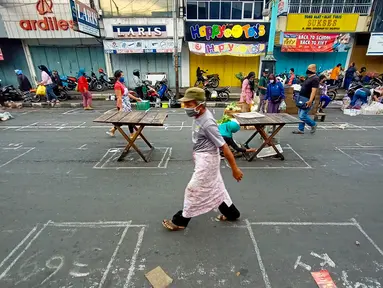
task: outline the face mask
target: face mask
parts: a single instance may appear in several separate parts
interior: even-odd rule
[[[312,75],[316,73],[308,70],[306,72],[307,75]]]
[[[202,103],[198,105],[194,108],[184,108],[185,112],[187,115],[187,116],[191,117],[195,117],[199,115],[200,110],[195,109],[202,104]]]
[[[270,83],[274,83],[274,80],[270,79],[272,80],[269,80]]]
[[[119,81],[122,83],[124,83],[124,77],[120,77]]]

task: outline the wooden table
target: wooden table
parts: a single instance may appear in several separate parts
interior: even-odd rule
[[[133,112],[120,112],[115,110],[113,111],[108,111],[101,116],[94,120],[94,122],[103,123],[110,123],[114,125],[117,130],[121,133],[128,143],[127,145],[118,159],[118,161],[122,161],[126,156],[129,152],[130,148],[134,148],[140,156],[145,162],[149,162],[151,154],[154,148],[144,135],[142,133],[143,129],[147,126],[163,126],[166,118],[168,117],[167,113],[159,112],[131,111]],[[151,150],[148,156],[146,158],[145,156],[138,147],[134,144],[138,137],[139,136],[148,145]],[[127,135],[122,128],[123,125],[133,125],[136,132],[132,138]]]
[[[273,139],[283,127],[287,124],[297,124],[301,122],[300,120],[288,114],[284,113],[275,113],[265,114],[264,117],[254,118],[241,118],[240,113],[234,115],[234,116],[241,126],[255,126],[256,130],[251,136],[243,145],[249,150],[249,144],[258,133],[260,134],[264,141],[260,147],[250,157],[246,157],[249,162],[253,160],[262,150],[266,145],[273,147],[278,157],[282,160],[284,160],[284,156],[282,154],[276,147],[273,141]],[[264,128],[268,125],[277,126],[271,135],[268,135]]]

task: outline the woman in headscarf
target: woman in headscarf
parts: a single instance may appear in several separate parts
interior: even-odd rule
[[[277,80],[274,74],[270,74],[269,77],[269,83],[267,87],[267,90],[265,99],[268,100],[267,113],[279,113],[279,106],[281,103],[284,98],[285,100],[284,89],[283,84]]]
[[[121,70],[117,70],[114,74],[115,79],[116,79],[114,87],[117,103],[117,110],[120,111],[126,112],[130,112],[132,111],[131,106],[129,99],[130,98],[140,103],[141,99],[136,97],[130,93],[129,92],[127,88],[124,84],[124,82],[125,82],[123,73]],[[115,132],[118,128],[114,127],[105,133],[113,137],[115,136]],[[134,125],[128,125],[131,139],[134,135]]]
[[[85,71],[84,69],[80,69],[80,72],[82,72],[82,74],[78,79],[78,91],[82,94],[83,102],[83,109],[86,110],[93,110],[92,105],[92,95],[89,91],[89,86],[87,80],[85,76]]]
[[[228,146],[232,148],[238,152],[245,153],[245,152],[250,153],[254,152],[257,150],[255,149],[246,149],[242,147],[239,147],[233,138],[233,134],[239,131],[240,130],[240,126],[238,122],[239,121],[233,120],[226,122],[219,125],[218,128],[221,135],[225,141]]]
[[[55,103],[59,103],[55,94],[53,90],[54,86],[51,76],[51,73],[45,65],[41,65],[37,67],[41,70],[41,82],[38,83],[38,85],[43,85],[46,87],[46,91],[47,101],[49,103],[51,102],[55,104]]]
[[[254,81],[255,76],[255,72],[250,72],[247,77],[243,80],[241,93],[240,100],[241,103],[244,103],[243,106],[242,112],[250,112],[250,104],[252,103],[253,99],[253,92],[251,88],[251,82]]]
[[[32,88],[31,84],[28,78],[23,74],[22,70],[17,69],[15,72],[16,73],[19,86],[19,89],[24,92],[30,91]]]

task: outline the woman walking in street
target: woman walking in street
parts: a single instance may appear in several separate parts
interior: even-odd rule
[[[243,107],[242,112],[250,112],[250,106],[253,100],[253,93],[251,85],[251,82],[254,81],[255,76],[255,72],[250,72],[247,77],[243,80],[241,94],[240,98],[240,102],[243,103]]]
[[[282,83],[276,80],[276,78],[274,74],[270,74],[269,77],[269,83],[267,87],[267,90],[265,99],[268,100],[267,113],[279,113],[279,107],[281,103],[285,98],[284,91],[284,87]]]
[[[87,80],[85,76],[85,70],[82,68],[81,68],[79,74],[81,71],[82,75],[78,78],[78,91],[82,94],[83,102],[83,106],[84,110],[93,110],[92,105],[92,95],[89,90],[89,85]]]
[[[114,76],[116,79],[114,87],[114,90],[116,95],[117,103],[117,110],[120,111],[126,112],[130,112],[132,111],[131,106],[129,99],[130,98],[140,103],[141,99],[136,97],[130,93],[129,92],[127,88],[124,84],[124,79],[122,70],[118,70],[114,72]],[[107,132],[106,133],[111,136],[113,137],[115,136],[115,132],[118,128],[114,127]],[[128,125],[131,139],[134,135],[134,125]]]
[[[356,74],[357,70],[355,67],[355,63],[353,61],[347,70],[346,69],[344,84],[344,89],[348,90],[349,87]]]
[[[55,94],[53,90],[54,86],[53,82],[51,78],[51,74],[47,67],[44,65],[39,65],[38,67],[41,71],[41,77],[42,81],[39,83],[37,84],[42,85],[43,85],[46,87],[46,91],[47,101],[48,103],[52,102],[54,104],[59,103]]]
[[[165,219],[162,223],[165,228],[171,231],[184,230],[192,218],[208,212],[214,209],[218,208],[222,214],[216,218],[220,221],[235,221],[240,217],[240,213],[233,203],[225,187],[220,171],[220,156],[219,149],[221,149],[232,170],[233,176],[239,182],[243,176],[242,171],[238,168],[233,155],[225,141],[219,132],[218,127],[213,115],[205,106],[205,93],[203,89],[196,87],[187,89],[184,97],[179,100],[185,104],[185,111],[188,116],[194,118],[192,129],[193,155],[195,166],[193,175],[185,190],[183,209],[179,211],[173,216],[172,220]]]

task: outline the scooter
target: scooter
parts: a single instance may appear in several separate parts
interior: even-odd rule
[[[45,101],[47,100],[46,95],[36,95],[36,89],[31,89],[30,91],[24,92],[23,99],[24,102],[33,102],[35,103]],[[70,99],[70,97],[68,93],[67,94],[68,90],[67,88],[63,86],[59,86],[57,89],[57,91],[55,93],[57,97],[57,100],[61,101],[65,101],[69,99]],[[58,96],[57,94],[58,91]]]
[[[77,78],[73,76],[66,76],[62,75],[64,76],[60,76],[60,78],[62,82],[64,87],[65,87],[69,90],[75,90],[77,86]]]
[[[115,79],[114,77],[109,77],[109,80],[106,79],[108,78],[106,74],[102,68],[101,68],[97,71],[100,73],[99,80],[102,84],[104,87],[104,89],[111,90],[113,90],[114,89]]]
[[[216,89],[214,88],[209,88],[205,86],[204,85],[205,96],[207,101],[216,101],[227,102],[229,99],[230,90],[230,86],[228,86]]]
[[[91,76],[92,77],[87,77],[87,81],[89,82],[89,90],[92,91],[100,91],[104,90],[104,85],[99,80],[96,75],[92,69]]]
[[[23,96],[21,91],[20,90],[15,88],[13,85],[9,85],[2,87],[1,84],[1,79],[0,82],[0,92],[1,96],[0,96],[4,102],[9,101],[18,101],[22,100]]]
[[[210,75],[206,75],[206,79],[202,80],[203,79],[197,79],[194,86],[196,87],[200,85],[201,83],[205,88],[205,86],[209,88],[216,88],[220,85],[219,84],[220,79],[218,74],[208,74]],[[204,75],[208,70],[205,71],[201,70],[202,76]]]

